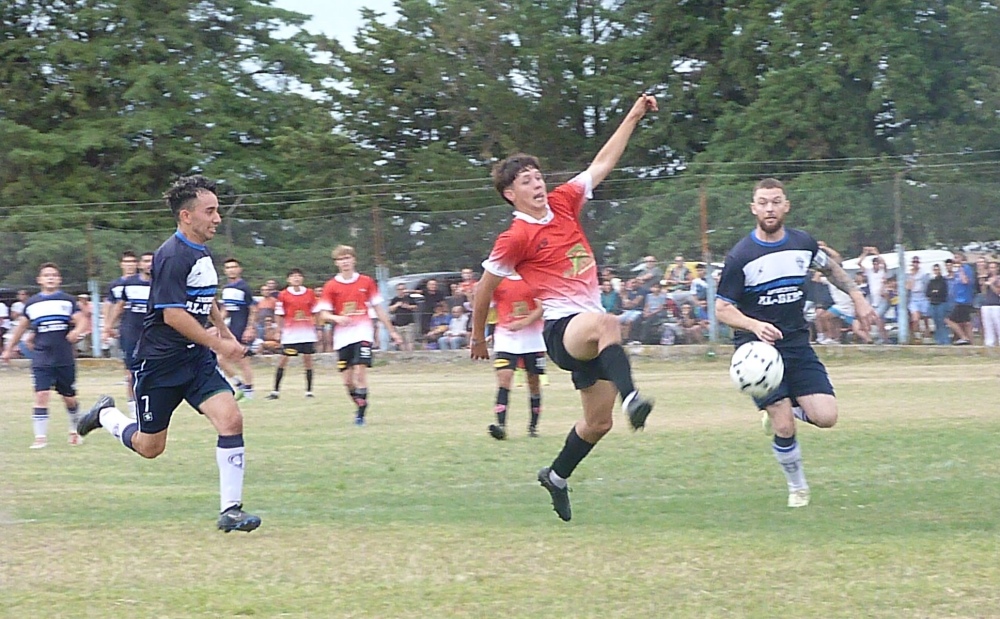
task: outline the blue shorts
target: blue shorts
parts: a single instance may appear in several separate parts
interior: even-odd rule
[[[785,348],[778,347],[784,364],[784,377],[778,389],[773,392],[763,399],[753,398],[759,410],[763,410],[768,406],[786,398],[796,398],[802,396],[817,394],[834,395],[834,390],[825,367],[819,359],[812,347],[807,344]]]
[[[588,361],[579,360],[568,353],[563,343],[564,332],[575,315],[553,320],[546,320],[544,324],[543,336],[547,351],[549,356],[558,367],[571,372],[574,387],[579,390],[592,386],[599,380],[610,380],[596,358]]]
[[[228,327],[236,339],[238,341],[242,342],[243,335],[247,327],[247,319],[240,319],[238,320],[231,320]]]
[[[134,387],[137,410],[138,429],[143,433],[152,434],[167,430],[173,412],[181,402],[185,401],[201,413],[199,405],[216,394],[224,392],[234,393],[232,388],[219,369],[215,355],[207,349],[199,347],[181,354],[161,359],[148,359],[139,361],[134,372]]]
[[[32,368],[32,373],[34,385],[34,390],[37,392],[50,390],[54,387],[57,393],[62,396],[69,397],[73,397],[76,395],[75,384],[75,366],[71,365],[67,366],[43,367]]]
[[[131,370],[134,369],[136,363],[135,356],[135,351],[138,344],[138,340],[131,340],[123,338],[120,341],[122,352],[124,365],[127,370]]]
[[[855,319],[853,315],[846,314],[842,312],[835,306],[828,309],[829,313],[840,319],[844,322],[846,326],[852,326]]]

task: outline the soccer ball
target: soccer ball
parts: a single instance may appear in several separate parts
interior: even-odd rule
[[[760,341],[752,341],[740,346],[733,355],[730,368],[730,376],[733,382],[742,393],[761,399],[777,389],[783,379],[784,369],[782,357],[774,346]]]

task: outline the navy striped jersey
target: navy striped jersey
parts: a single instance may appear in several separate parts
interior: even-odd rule
[[[811,267],[824,268],[827,264],[827,254],[819,250],[817,241],[804,231],[786,228],[784,238],[775,242],[765,242],[756,238],[756,230],[738,242],[726,256],[717,293],[718,297],[735,305],[744,315],[776,326],[785,336],[775,344],[779,347],[808,344],[808,326],[803,314],[805,299],[803,287]],[[734,344],[738,346],[756,338],[753,333],[737,330],[734,336]]]
[[[72,344],[65,338],[71,327],[73,316],[80,310],[73,296],[61,291],[48,294],[38,293],[29,298],[25,304],[24,315],[30,321],[30,328],[34,333],[33,344],[32,367],[50,367],[73,366],[75,362]]]
[[[123,281],[120,301],[124,301],[124,312],[121,319],[120,330],[121,339],[126,342],[137,342],[142,330],[144,318],[148,308],[148,303],[151,287],[151,280],[142,278],[137,274],[127,278]]]
[[[154,255],[151,274],[152,279],[149,297],[150,308],[145,315],[143,327],[137,352],[137,360],[159,359],[175,355],[198,346],[164,322],[163,311],[168,308],[184,308],[202,327],[207,327],[217,291],[218,277],[210,252],[206,246],[193,243],[178,231],[163,243]]]
[[[242,278],[235,281],[227,283],[222,290],[222,302],[226,310],[230,330],[236,338],[240,339],[247,326],[251,307],[255,302],[251,288]]]
[[[122,293],[125,281],[128,277],[122,276],[111,282],[109,286],[106,298],[112,304],[116,303],[122,300]]]

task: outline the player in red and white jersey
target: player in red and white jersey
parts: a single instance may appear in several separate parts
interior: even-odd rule
[[[402,341],[383,306],[384,301],[373,278],[356,272],[356,256],[354,248],[346,245],[340,245],[333,250],[332,256],[340,272],[324,285],[318,309],[322,321],[334,323],[333,343],[338,355],[338,367],[351,400],[356,407],[355,425],[364,426],[368,402],[368,391],[367,368],[371,367],[374,332],[373,320],[369,312],[373,311],[398,346]]]
[[[638,98],[622,122],[597,155],[586,171],[547,194],[538,159],[520,152],[495,165],[493,172],[494,187],[516,209],[510,228],[499,236],[489,257],[483,264],[484,273],[477,287],[474,302],[471,356],[475,359],[488,359],[485,337],[485,319],[493,292],[504,278],[516,272],[535,288],[543,306],[544,338],[548,354],[559,367],[572,372],[574,386],[582,392],[583,416],[569,433],[565,445],[550,467],[539,470],[538,481],[549,491],[555,511],[564,522],[572,518],[566,479],[612,426],[614,404],[618,393],[633,429],[642,429],[654,402],[640,395],[633,384],[629,359],[621,344],[620,328],[614,316],[605,314],[600,301],[596,261],[578,218],[592,190],[615,168],[631,135],[647,111],[657,111],[656,98],[643,94]]]
[[[313,366],[313,357],[318,339],[314,314],[317,312],[317,299],[312,289],[303,285],[304,275],[300,269],[294,268],[289,271],[287,278],[288,287],[279,293],[275,309],[276,323],[281,332],[280,339],[283,355],[277,367],[273,391],[267,396],[268,400],[278,399],[284,371],[291,357],[303,355],[306,378],[306,398],[312,398]]]
[[[496,423],[488,426],[489,435],[498,440],[507,439],[506,424],[507,408],[515,370],[521,361],[526,371],[529,390],[531,416],[528,428],[529,436],[536,437],[538,420],[541,410],[541,390],[540,377],[545,371],[545,345],[543,336],[542,306],[537,297],[536,290],[516,273],[503,279],[493,293],[493,300],[498,316],[498,323],[493,335],[494,347],[494,358],[498,387],[495,407]]]

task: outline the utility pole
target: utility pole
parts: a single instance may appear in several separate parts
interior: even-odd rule
[[[905,286],[908,275],[906,269],[905,254],[903,242],[901,187],[905,172],[900,171],[895,174],[893,196],[894,210],[896,251],[898,263],[896,278],[898,301],[896,311],[898,344],[906,344],[909,340],[908,291]]]

